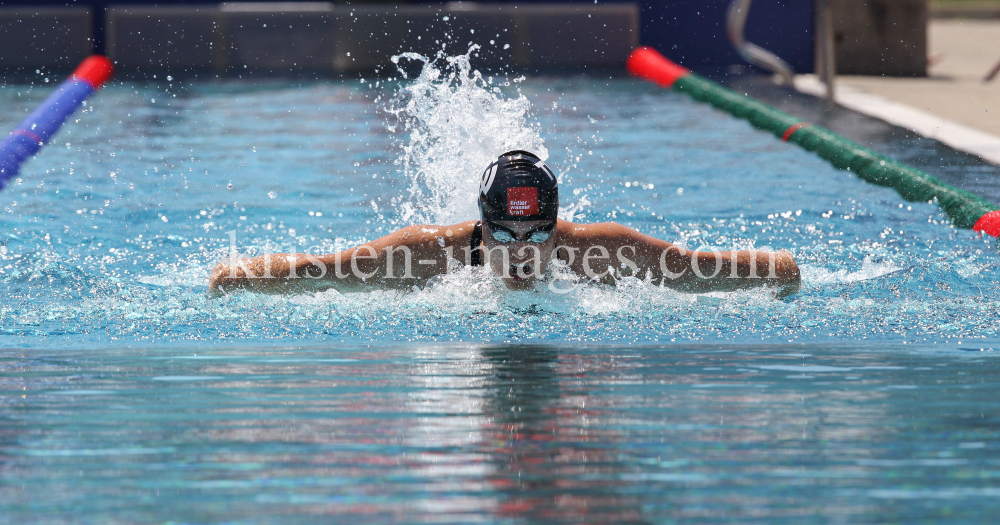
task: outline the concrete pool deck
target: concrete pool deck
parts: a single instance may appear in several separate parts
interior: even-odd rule
[[[938,140],[960,150],[972,153],[994,164],[1000,164],[1000,75],[988,84],[982,80],[1000,59],[1000,49],[995,44],[1000,41],[1000,19],[963,19],[932,19],[928,25],[929,51],[929,77],[919,78],[837,76],[837,100],[840,105],[881,119]],[[807,75],[798,79],[796,86],[801,92],[822,95],[823,87],[814,77]]]

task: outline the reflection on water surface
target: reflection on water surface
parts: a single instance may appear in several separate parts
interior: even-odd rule
[[[996,369],[992,353],[959,349],[792,346],[652,347],[647,346],[425,345],[414,347],[261,348],[253,350],[172,349],[3,352],[0,362],[0,471],[0,522],[62,523],[134,521],[219,522],[491,522],[584,523],[681,521],[711,523],[734,517],[761,523],[908,521],[931,518],[973,522],[997,512],[1000,415],[995,405]]]

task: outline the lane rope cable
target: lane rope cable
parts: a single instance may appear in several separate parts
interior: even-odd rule
[[[0,190],[19,173],[22,165],[26,160],[37,153],[52,137],[68,117],[73,114],[86,98],[94,92],[111,77],[113,70],[112,64],[105,56],[93,55],[84,60],[70,76],[11,132],[0,144]]]
[[[837,168],[850,170],[864,180],[875,184],[894,188],[905,200],[913,202],[935,201],[957,228],[970,229],[1000,238],[1000,207],[974,194],[943,182],[929,174],[874,151],[822,127],[814,125],[746,96],[738,94],[671,61],[654,49],[646,46],[633,50],[626,64],[629,73],[667,88],[674,89],[747,121],[759,129],[769,131],[784,141],[796,144],[828,161]]]

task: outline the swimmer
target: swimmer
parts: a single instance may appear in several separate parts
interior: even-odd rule
[[[687,250],[616,223],[578,224],[557,219],[559,202],[556,176],[536,155],[525,151],[512,151],[502,155],[485,170],[480,181],[479,206],[481,219],[445,226],[416,225],[407,227],[381,238],[334,254],[271,254],[233,262],[224,260],[210,273],[209,290],[216,294],[242,289],[268,293],[319,291],[331,288],[344,291],[373,288],[408,289],[425,284],[432,278],[449,272],[449,261],[458,261],[470,266],[488,266],[510,290],[532,290],[545,274],[551,261],[557,258],[584,280],[611,285],[618,279],[631,276],[659,285],[690,293],[737,290],[763,286],[772,287],[780,298],[798,291],[801,275],[793,255],[787,251],[743,251],[709,252]]]

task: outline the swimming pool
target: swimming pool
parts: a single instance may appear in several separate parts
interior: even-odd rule
[[[114,84],[97,95],[1,196],[0,245],[0,420],[0,522],[242,522],[331,520],[410,521],[717,522],[728,515],[759,523],[941,519],[972,522],[997,511],[995,357],[1000,289],[995,241],[952,228],[932,203],[905,203],[893,190],[874,186],[707,106],[629,79],[531,77],[454,81],[440,70],[416,80],[178,82],[171,78]],[[473,219],[476,182],[489,157],[515,146],[546,153],[562,184],[563,217],[585,222],[613,220],[690,248],[774,247],[792,249],[803,269],[803,292],[781,301],[762,290],[695,297],[624,279],[616,287],[578,286],[570,293],[514,293],[470,270],[459,271],[423,290],[285,297],[240,294],[209,301],[206,274],[234,245],[241,254],[277,251],[331,251],[411,224]],[[12,83],[0,90],[3,125],[14,123],[48,92],[44,88]]]

